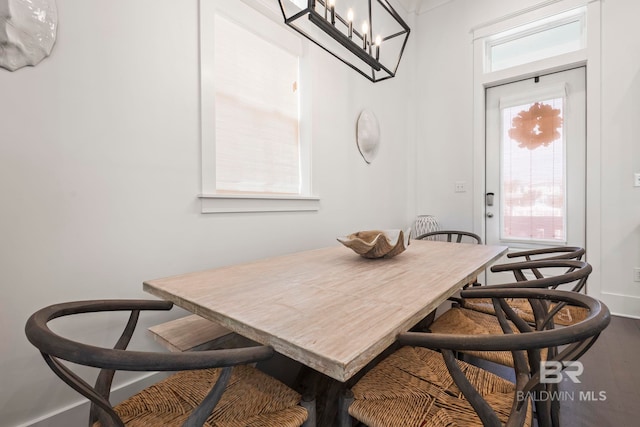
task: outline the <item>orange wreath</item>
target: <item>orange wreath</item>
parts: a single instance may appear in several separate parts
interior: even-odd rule
[[[533,150],[541,145],[546,146],[560,137],[560,132],[557,130],[562,126],[563,120],[560,116],[561,110],[555,109],[550,105],[536,102],[527,110],[521,111],[512,121],[512,126],[508,133],[509,137],[518,142],[519,148],[526,148]]]

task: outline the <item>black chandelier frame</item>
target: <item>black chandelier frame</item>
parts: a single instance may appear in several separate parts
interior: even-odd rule
[[[307,6],[291,16],[287,17],[284,0],[279,0],[280,7],[286,24],[324,50],[371,81],[378,82],[394,77],[396,73],[410,34],[410,28],[390,4],[387,0],[367,0],[368,12],[368,32],[357,31],[350,22],[334,10],[330,10],[329,0],[307,0]],[[297,20],[303,19],[307,14],[310,21],[351,53],[370,67],[370,73],[364,71],[332,51],[295,24]],[[372,1],[377,2],[397,23],[401,27],[400,31],[381,37],[380,44],[374,46],[373,33],[374,25],[372,13]],[[396,37],[404,37],[397,59],[392,66],[386,66],[378,58],[378,50],[381,44]],[[324,16],[316,10],[316,3],[324,6]],[[337,22],[348,30],[347,34],[337,28]],[[385,74],[381,77],[375,74],[383,70]],[[360,40],[360,44],[355,41],[355,37]]]

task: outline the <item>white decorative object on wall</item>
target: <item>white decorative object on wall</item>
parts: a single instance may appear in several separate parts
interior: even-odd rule
[[[380,130],[377,118],[374,113],[369,110],[365,109],[359,115],[356,128],[357,144],[360,152],[362,156],[367,163],[371,163],[378,153],[380,140]]]
[[[13,71],[26,66],[33,66],[49,55],[55,42],[57,26],[57,11],[55,0],[0,0],[0,67]]]

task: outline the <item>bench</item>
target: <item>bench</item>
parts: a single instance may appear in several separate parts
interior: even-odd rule
[[[223,348],[227,346],[231,340],[238,336],[228,329],[215,322],[209,320],[195,314],[183,317],[150,327],[149,329],[155,341],[166,347],[173,352],[178,352],[204,350]]]

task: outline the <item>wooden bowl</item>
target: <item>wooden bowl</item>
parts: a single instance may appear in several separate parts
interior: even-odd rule
[[[401,230],[368,230],[366,231],[361,231],[342,237],[338,237],[337,240],[347,247],[363,257],[372,259],[377,258],[390,258],[403,252],[409,246],[409,233],[406,233]]]

